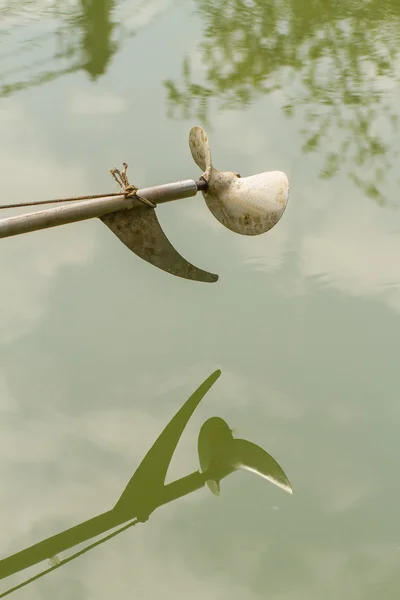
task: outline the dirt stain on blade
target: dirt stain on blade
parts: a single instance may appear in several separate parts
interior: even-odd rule
[[[100,217],[103,222],[131,251],[144,260],[166,272],[182,278],[203,282],[214,282],[218,281],[218,275],[210,273],[196,267],[183,258],[172,245],[164,233],[158,220],[154,209],[142,204],[130,209],[123,209]]]

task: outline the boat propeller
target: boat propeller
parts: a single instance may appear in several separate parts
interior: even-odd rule
[[[235,233],[251,236],[267,232],[280,220],[288,202],[289,184],[286,174],[280,171],[270,171],[243,178],[238,173],[218,171],[212,164],[209,140],[203,129],[197,126],[190,129],[189,144],[193,160],[203,172],[198,181],[188,180],[141,189],[129,184],[126,175],[126,163],[122,175],[116,168],[111,171],[114,176],[116,171],[120,176],[121,192],[109,195],[61,199],[56,201],[34,202],[18,204],[0,205],[2,209],[66,201],[67,205],[0,220],[0,238],[2,238],[92,218],[99,218],[131,251],[144,260],[166,272],[182,278],[204,282],[216,282],[219,276],[195,266],[182,257],[167,238],[158,220],[155,209],[158,204],[193,196],[201,190],[208,209],[220,223]]]

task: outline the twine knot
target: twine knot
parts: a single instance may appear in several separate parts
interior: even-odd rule
[[[127,163],[123,162],[122,164],[123,168],[122,173],[118,168],[113,168],[109,171],[123,191],[125,198],[136,198],[152,208],[156,208],[155,204],[147,199],[137,194],[138,188],[134,185],[129,183],[128,178],[126,172],[128,167]]]

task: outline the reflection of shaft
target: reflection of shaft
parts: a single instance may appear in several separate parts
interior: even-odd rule
[[[76,545],[84,542],[136,517],[137,507],[133,506],[131,511],[112,510],[108,511],[37,543],[0,561],[0,579],[4,578],[45,560]],[[199,489],[204,486],[205,477],[197,471],[165,486],[161,497],[153,503],[153,499],[148,499],[156,508]],[[141,506],[145,507],[147,499],[139,499]]]
[[[116,514],[111,510],[44,540],[10,556],[0,561],[0,579],[6,577],[49,558],[88,539],[96,536],[112,528],[125,520],[118,519]]]

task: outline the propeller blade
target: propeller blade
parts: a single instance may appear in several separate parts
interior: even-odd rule
[[[292,487],[285,473],[275,459],[259,446],[246,440],[240,439],[234,439],[234,463],[237,469],[242,469],[247,470],[260,476],[287,492],[293,494]]]

